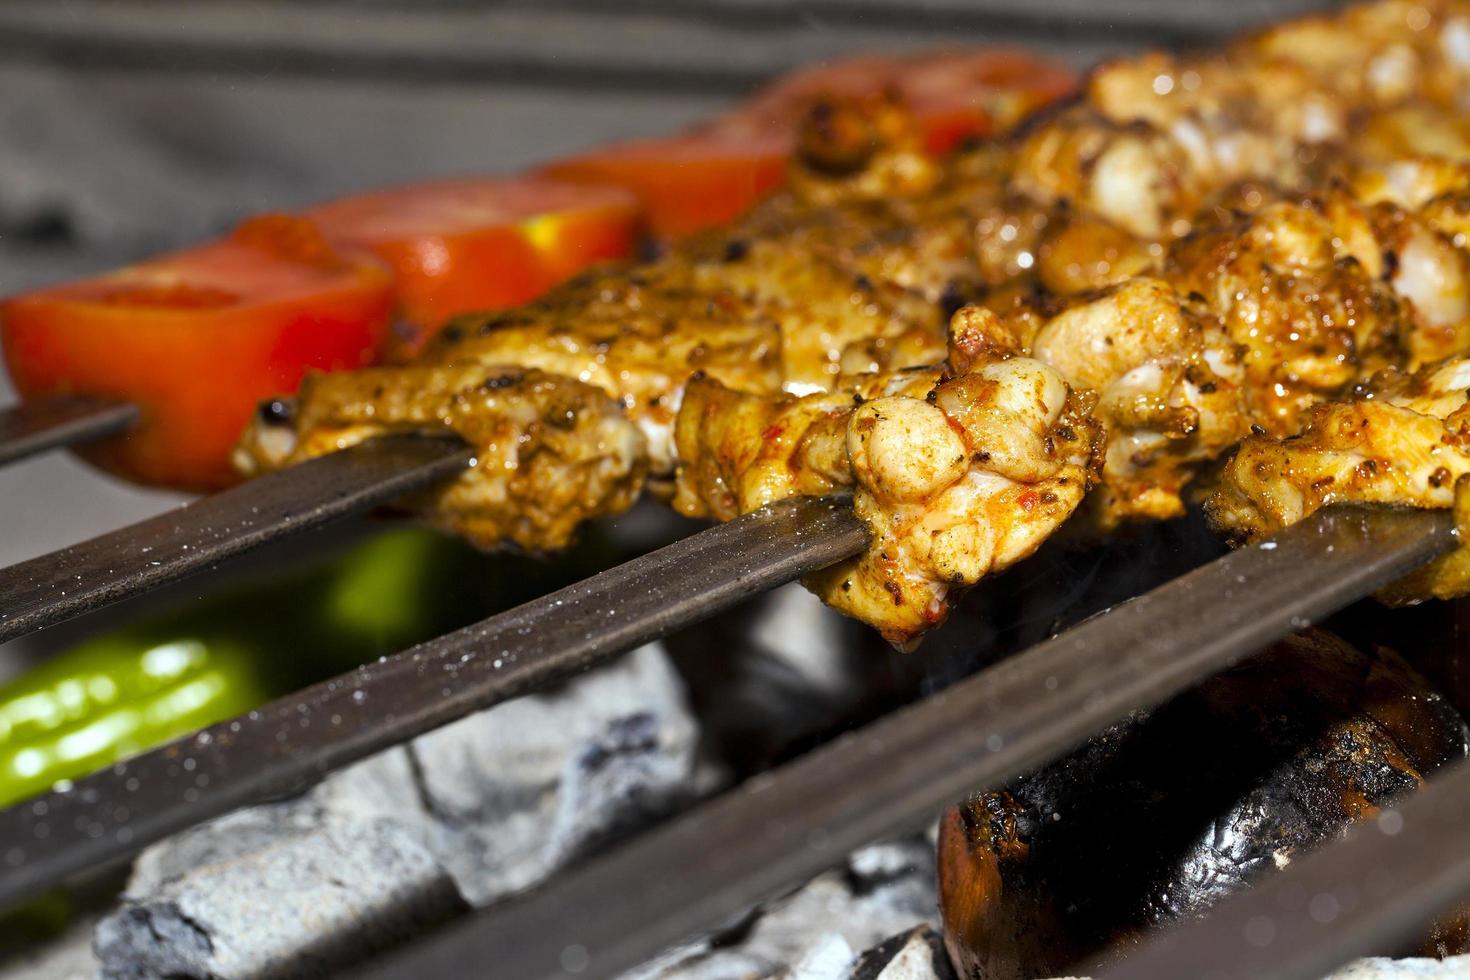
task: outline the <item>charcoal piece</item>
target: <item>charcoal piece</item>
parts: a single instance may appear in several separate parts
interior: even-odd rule
[[[645,646],[611,669],[590,674],[552,693],[525,698],[423,736],[411,745],[422,800],[433,815],[434,849],[468,901],[478,906],[540,880],[565,862],[623,832],[644,825],[701,791],[703,775],[696,765],[697,728],[684,706],[682,686],[659,648]]]
[[[1414,789],[1440,765],[1465,756],[1470,734],[1459,715],[1394,653],[1364,654],[1320,630],[1297,635],[1152,712],[1113,727],[1068,756],[1001,788],[982,792],[947,815],[940,840],[940,889],[948,944],[960,973],[998,980],[1055,976],[1094,956],[1118,957],[1151,931],[1201,913],[1263,872],[1280,867]],[[1455,928],[1431,936],[1438,953],[1454,953]]]
[[[464,908],[452,882],[428,847],[424,810],[416,804],[411,772],[405,752],[397,748],[346,770],[300,800],[240,811],[151,848],[141,856],[121,908],[98,924],[93,941],[106,980],[139,980],[156,976],[212,978],[319,975],[335,965],[405,937]]]
[[[858,959],[846,980],[956,980],[955,974],[945,951],[942,936],[930,926],[920,926],[906,933],[900,934],[867,951]]]
[[[93,942],[107,980],[152,976],[218,978],[321,976],[459,911],[540,881],[572,857],[708,788],[696,759],[697,727],[683,706],[683,690],[660,648],[652,645],[554,690],[476,714],[334,774],[299,798],[239,811],[155,845],[140,855],[121,907],[98,923]]]
[[[897,934],[906,934],[919,925],[937,926],[937,900],[933,844],[924,834],[868,846],[852,854],[842,867],[826,872],[785,896],[762,905],[725,931],[671,952],[624,975],[620,980],[763,980],[779,976],[795,980],[816,980],[796,971],[825,969],[838,960],[840,948],[850,952],[868,949]],[[847,962],[848,967],[857,960],[854,953]]]

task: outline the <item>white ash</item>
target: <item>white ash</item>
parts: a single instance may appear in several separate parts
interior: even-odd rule
[[[421,930],[427,923],[542,880],[571,857],[610,834],[650,820],[706,787],[696,762],[697,727],[685,708],[681,686],[661,650],[651,645],[552,692],[484,711],[335,774],[298,799],[239,811],[147,849],[138,861],[120,908],[100,921],[94,936],[101,976],[113,980],[161,976],[222,980],[261,976],[314,976],[366,953],[365,939],[380,947]]]
[[[830,933],[819,939],[807,949],[799,961],[783,972],[782,976],[788,980],[849,980],[858,956],[840,934]]]
[[[897,841],[874,845],[854,853],[841,868],[824,873],[791,894],[760,907],[735,926],[705,940],[676,949],[624,976],[621,980],[761,980],[778,977],[818,980],[819,974],[804,975],[791,972],[799,967],[810,971],[833,964],[839,948],[849,952],[849,965],[857,961],[856,951],[868,950],[895,935],[922,925],[938,927],[934,848],[926,836],[917,835]]]
[[[1397,960],[1386,958],[1369,958],[1357,961],[1332,974],[1327,980],[1412,980],[1462,980],[1470,975],[1470,955],[1462,955],[1441,960],[1429,958],[1410,958]]]
[[[555,694],[520,699],[479,715],[471,729],[460,722],[423,736],[408,747],[431,812],[432,845],[470,904],[481,905],[538,881],[576,855],[618,833],[649,824],[676,803],[710,787],[694,762],[698,728],[685,708],[683,687],[659,647],[644,647],[613,668],[590,674]]]

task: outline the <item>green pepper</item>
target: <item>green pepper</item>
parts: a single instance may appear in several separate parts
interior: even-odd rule
[[[128,630],[92,639],[0,690],[0,806],[39,793],[58,781],[75,778],[217,720],[245,710],[270,697],[247,647],[222,636],[184,636],[156,643],[140,642]]]
[[[275,569],[270,581],[236,586],[223,593],[87,639],[0,688],[0,807],[30,797],[61,781],[79,777],[377,657],[384,656],[555,588],[612,561],[607,542],[593,534],[574,551],[553,562],[509,554],[485,555],[455,539],[425,529],[402,527],[379,533],[336,556],[285,574]]]
[[[93,636],[0,688],[0,805],[6,805],[244,711],[305,684],[422,640],[480,613],[476,603],[457,602],[454,580],[474,579],[473,565],[484,560],[453,541],[428,531],[406,528],[382,533],[328,561],[265,583],[240,587],[148,620]]]

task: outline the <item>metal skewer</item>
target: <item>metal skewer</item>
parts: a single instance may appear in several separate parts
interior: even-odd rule
[[[373,978],[453,975],[466,963],[494,964],[495,976],[525,980],[573,975],[564,968],[562,954],[572,947],[581,976],[611,976],[838,863],[852,850],[883,836],[923,828],[947,804],[1049,761],[1133,710],[1153,705],[1454,547],[1448,513],[1326,509],[1264,544],[1237,551],[1099,616],[926,700],[827,745],[556,879],[538,892],[458,922],[369,970]],[[1149,976],[1194,976],[1189,970]],[[1269,968],[1251,976],[1274,977]]]
[[[140,415],[135,405],[81,396],[63,396],[22,403],[0,410],[0,466],[52,449],[119,434],[133,425]]]
[[[302,788],[327,772],[470,713],[546,685],[751,596],[862,550],[867,534],[845,498],[796,498],[701,532],[540,599],[275,702],[249,714],[77,781],[75,787],[0,811],[0,905],[16,902],[61,882],[69,875],[119,859],[164,836],[235,808]]]
[[[473,454],[463,443],[442,437],[392,434],[261,477],[246,484],[183,505],[175,510],[38,558],[0,569],[0,641],[11,639],[171,582],[271,541],[386,502],[462,471]]]

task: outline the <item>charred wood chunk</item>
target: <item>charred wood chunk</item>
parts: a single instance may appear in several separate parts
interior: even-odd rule
[[[980,793],[947,813],[939,842],[941,906],[948,948],[961,977],[993,979],[1063,976],[1089,956],[1122,955],[1153,928],[1199,913],[1263,872],[1278,868],[1415,789],[1440,765],[1465,755],[1470,738],[1463,718],[1394,652],[1362,653],[1326,632],[1310,631],[1287,639],[1247,662],[1155,710],[1114,727],[1063,759],[997,790]],[[1463,951],[1467,937],[1462,915],[1437,924],[1423,950],[1440,955]]]

